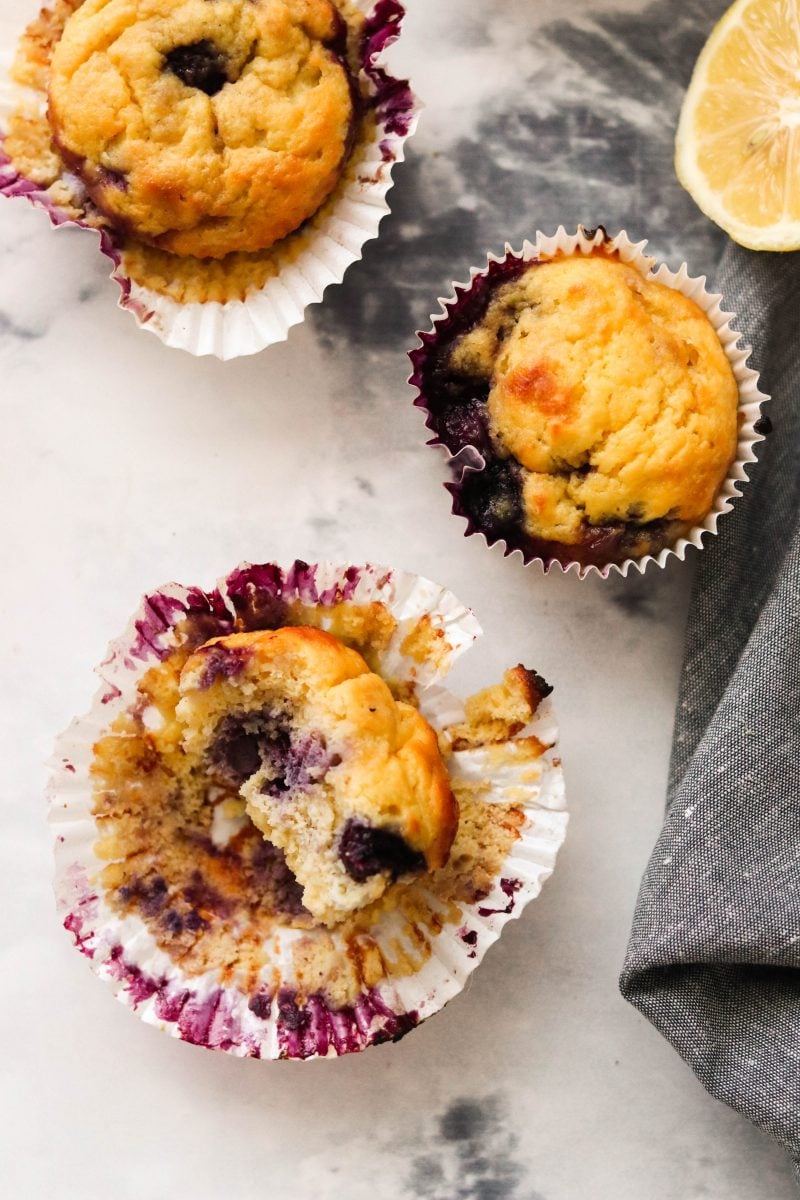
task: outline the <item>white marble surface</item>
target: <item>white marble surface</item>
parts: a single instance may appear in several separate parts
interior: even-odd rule
[[[3,988],[0,1177],[8,1197],[68,1200],[284,1196],[293,1200],[683,1200],[787,1200],[795,1194],[785,1156],[767,1138],[707,1096],[673,1051],[618,995],[617,981],[639,879],[660,823],[691,566],[678,565],[626,583],[544,576],[462,537],[442,486],[442,460],[423,448],[422,420],[410,404],[403,351],[447,281],[507,238],[581,218],[647,235],[670,260],[711,267],[719,241],[672,180],[668,155],[675,112],[694,50],[722,4],[616,5],[568,0],[410,0],[407,30],[395,62],[413,75],[428,108],[383,238],[323,308],[282,346],[229,366],[170,353],[115,308],[115,287],[88,236],[51,232],[44,217],[21,202],[0,202],[0,398],[2,402],[3,668],[0,976]],[[555,682],[572,819],[567,845],[543,896],[508,930],[460,998],[404,1041],[341,1061],[291,1065],[239,1061],[171,1041],[131,1017],[93,976],[57,923],[50,890],[51,854],[43,801],[46,759],[54,734],[89,703],[93,668],[143,592],[171,579],[206,585],[239,561],[294,557],[384,561],[436,577],[475,607],[486,636],[455,674],[460,687],[481,684],[521,659]],[[24,6],[3,1],[0,44],[12,42]],[[633,95],[643,46],[658,48],[644,64],[648,98]],[[597,73],[581,65],[595,47]]]

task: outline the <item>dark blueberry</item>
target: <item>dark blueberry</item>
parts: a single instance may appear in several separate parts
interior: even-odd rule
[[[491,443],[488,428],[488,415],[486,405],[482,400],[470,400],[468,403],[447,409],[441,414],[438,429],[438,433],[441,440],[454,455],[467,446],[472,446],[487,456],[491,451]]]
[[[200,90],[209,96],[215,96],[228,82],[227,59],[212,41],[205,40],[176,48],[165,56],[166,67],[181,80],[186,86]]]
[[[310,1022],[310,1015],[306,1009],[298,1006],[295,995],[288,991],[280,993],[278,1004],[279,1022],[287,1029],[293,1031],[300,1031],[305,1029]]]
[[[170,934],[177,936],[183,931],[183,921],[179,913],[170,908],[164,916],[163,923]]]
[[[246,631],[278,629],[286,624],[288,616],[288,605],[279,597],[273,595],[265,589],[259,590],[253,587],[231,597],[237,616],[239,626]]]
[[[213,771],[227,782],[238,787],[265,764],[270,763],[278,775],[283,776],[286,756],[289,749],[289,738],[282,716],[266,711],[231,715],[223,719],[217,728],[216,736],[209,752],[210,765]]]
[[[425,869],[425,860],[423,855],[415,850],[398,834],[388,829],[375,827],[352,817],[346,824],[341,836],[339,846],[339,856],[348,874],[357,882],[362,882],[379,873],[389,874],[393,880],[406,873],[418,872]]]
[[[758,418],[754,424],[754,431],[759,434],[765,437],[769,435],[773,429],[773,423],[769,416],[763,415]]]
[[[463,485],[462,502],[465,510],[479,530],[490,536],[500,536],[508,530],[518,527],[523,521],[522,482],[520,466],[513,459],[495,459],[488,462],[484,470],[466,474]]]
[[[614,561],[620,555],[623,532],[621,526],[610,525],[606,526],[589,526],[584,530],[581,540],[583,553],[588,555],[588,561],[605,562]]]
[[[252,996],[248,1004],[248,1008],[254,1015],[260,1019],[265,1020],[269,1018],[272,1006],[272,998],[268,991],[262,991]]]
[[[197,611],[188,613],[183,625],[183,632],[188,646],[193,649],[198,647],[214,638],[224,636],[231,632],[231,620],[227,615],[221,616],[205,611]]]
[[[232,775],[243,780],[256,773],[261,768],[261,757],[259,747],[259,740],[256,734],[243,731],[225,742],[220,751]]]
[[[449,365],[448,360],[453,348],[448,344],[443,354],[435,363],[431,370],[429,387],[435,403],[436,411],[440,412],[451,407],[458,407],[476,400],[487,401],[491,384],[488,379],[453,371]]]

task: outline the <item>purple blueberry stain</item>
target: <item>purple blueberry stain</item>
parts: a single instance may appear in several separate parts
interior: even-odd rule
[[[137,638],[129,649],[134,658],[145,659],[154,654],[160,661],[167,657],[173,647],[160,645],[160,640],[166,632],[170,630],[186,612],[184,604],[180,599],[156,593],[145,597],[141,614],[134,622]]]
[[[52,226],[56,228],[67,224],[91,231],[99,235],[99,248],[102,254],[110,260],[114,267],[113,276],[121,291],[121,306],[134,314],[142,325],[146,325],[155,314],[143,301],[133,298],[131,278],[120,273],[122,258],[121,251],[111,230],[105,227],[99,228],[84,219],[75,219],[54,203],[48,190],[24,178],[16,168],[3,147],[4,139],[0,133],[0,194],[9,198],[21,197],[45,211]],[[80,183],[76,178],[66,176],[74,187]]]
[[[182,1039],[193,1044],[209,1047],[211,1027],[223,996],[222,989],[218,988],[205,998],[190,997],[182,1007],[177,1022]]]
[[[355,566],[350,566],[345,571],[342,578],[329,588],[319,593],[319,603],[326,607],[331,607],[343,602],[351,601],[355,594],[363,574],[362,569]]]
[[[288,606],[283,594],[283,573],[277,564],[247,565],[229,574],[225,582],[225,589],[235,613],[237,626],[246,631],[280,628],[287,623]]]
[[[168,887],[162,876],[157,875],[150,877],[135,877],[129,882],[120,886],[117,890],[117,894],[121,903],[126,906],[137,907],[143,917],[152,919],[158,917],[166,905],[168,894]]]
[[[508,899],[508,904],[503,908],[478,907],[478,914],[482,917],[487,917],[495,915],[509,915],[513,912],[515,905],[517,892],[522,888],[522,880],[503,878],[500,881],[500,887],[502,891]]]
[[[315,1055],[326,1056],[332,1047],[338,1055],[358,1052],[368,1046],[399,1040],[420,1022],[416,1011],[396,1013],[383,999],[376,988],[362,994],[354,1006],[334,1007],[322,994],[313,994],[302,1000],[294,990],[286,988],[279,991],[277,1006],[277,1026],[281,1057],[306,1059]]]
[[[415,98],[407,81],[394,79],[376,61],[399,36],[405,12],[404,6],[397,0],[379,0],[368,17],[363,30],[361,52],[364,71],[372,84],[376,114],[387,133],[403,137],[410,131],[416,107]],[[383,149],[384,159],[394,157],[388,142]]]
[[[296,560],[286,573],[284,586],[287,592],[303,602],[314,605],[319,602],[319,594],[316,583],[317,567],[302,560]]]
[[[195,870],[192,874],[189,884],[183,888],[182,895],[190,910],[197,913],[199,909],[222,919],[227,919],[231,917],[235,908],[235,902],[225,897],[207,881],[199,870]]]
[[[162,921],[163,925],[167,932],[174,936],[178,936],[183,932],[184,924],[183,919],[179,913],[174,909],[170,909],[164,915]]]
[[[197,653],[202,656],[202,671],[197,681],[197,689],[206,690],[218,682],[233,679],[243,673],[252,656],[250,649],[244,646],[231,646],[223,642],[217,642],[207,646],[201,646]]]
[[[71,912],[65,919],[63,923],[65,929],[73,935],[75,947],[86,957],[92,959],[95,953],[95,949],[90,943],[94,938],[94,930],[90,929],[84,933],[85,919],[79,912]]]
[[[323,735],[316,733],[312,733],[293,744],[284,761],[284,777],[287,791],[305,791],[324,778],[330,766],[334,764]]]
[[[124,665],[131,667],[135,665],[131,660],[145,661],[154,655],[161,662],[174,650],[171,644],[161,644],[165,635],[183,622],[187,641],[192,645],[199,644],[215,636],[220,636],[230,631],[231,620],[218,591],[207,592],[194,588],[185,590],[182,597],[156,592],[145,597],[141,611],[134,622],[136,636],[128,649],[128,657],[124,658]]]
[[[478,934],[476,930],[468,930],[465,926],[459,930],[458,935],[463,943],[470,948],[467,957],[474,960],[477,956]]]
[[[343,829],[339,843],[339,857],[348,875],[357,882],[363,882],[378,874],[386,874],[394,881],[402,875],[424,871],[426,866],[425,858],[420,852],[416,851],[395,831],[371,825],[359,818],[350,818]]]
[[[184,988],[172,993],[166,989],[158,991],[156,999],[155,1010],[157,1015],[161,1020],[172,1023],[177,1022],[183,1008],[191,996],[189,990]]]

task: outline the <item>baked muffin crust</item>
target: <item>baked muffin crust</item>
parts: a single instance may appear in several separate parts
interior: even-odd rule
[[[354,133],[354,90],[345,61],[346,28],[331,0],[91,0],[85,0],[70,17],[53,52],[49,86],[49,117],[58,150],[83,180],[95,205],[118,230],[175,255],[210,258],[265,249],[295,230],[323,204],[338,182]]]

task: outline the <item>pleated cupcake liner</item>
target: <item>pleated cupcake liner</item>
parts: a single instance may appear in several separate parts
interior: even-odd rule
[[[565,835],[567,818],[555,723],[549,701],[542,702],[531,726],[503,745],[453,751],[447,761],[453,783],[490,785],[485,803],[512,803],[524,814],[519,835],[488,890],[472,903],[458,903],[458,916],[420,880],[414,894],[438,917],[432,928],[388,907],[379,911],[368,934],[391,962],[399,946],[426,950],[427,960],[412,973],[391,972],[377,985],[362,978],[359,993],[348,1005],[334,1005],[322,991],[307,995],[300,986],[292,956],[299,941],[322,936],[344,957],[349,946],[338,930],[308,930],[275,923],[264,943],[265,962],[257,989],[221,981],[218,970],[190,975],[160,947],[140,915],[115,913],[106,896],[100,875],[109,862],[98,855],[92,771],[95,743],[138,701],[137,682],[180,644],[182,624],[191,617],[210,638],[230,632],[238,618],[249,626],[274,627],[291,601],[316,608],[320,627],[325,628],[325,610],[343,602],[385,605],[397,623],[392,636],[377,656],[379,672],[415,691],[420,708],[437,731],[464,718],[463,703],[441,684],[452,664],[481,633],[476,620],[451,592],[420,576],[375,565],[295,564],[285,570],[275,564],[241,565],[210,591],[173,584],[147,596],[98,669],[101,685],[87,715],[73,722],[57,742],[49,791],[50,817],[56,848],[56,898],[62,922],[96,974],[110,984],[118,999],[146,1022],[186,1042],[243,1056],[271,1059],[333,1057],[399,1038],[439,1010],[460,991],[508,920],[518,917],[551,873]],[[409,635],[423,627],[436,633],[436,659],[421,664],[410,650]],[[547,748],[543,754],[530,750],[535,740]]]
[[[692,276],[685,262],[676,273],[646,253],[647,240],[634,242],[625,230],[611,237],[602,226],[590,231],[581,226],[572,235],[561,225],[552,237],[537,231],[535,242],[526,240],[518,252],[507,243],[503,255],[488,254],[486,268],[472,268],[467,283],[453,283],[450,295],[438,298],[439,310],[431,314],[431,328],[417,333],[418,344],[409,354],[413,370],[408,382],[417,390],[414,404],[426,413],[426,427],[436,435],[427,444],[445,450],[451,481],[445,484],[453,497],[452,514],[466,519],[465,536],[479,535],[488,546],[501,545],[504,556],[519,555],[523,564],[538,563],[546,573],[555,566],[584,578],[594,574],[606,578],[613,573],[626,577],[632,570],[642,574],[652,565],[663,568],[673,556],[683,561],[690,546],[702,549],[706,535],[716,535],[720,518],[729,511],[748,479],[747,466],[756,461],[755,446],[765,437],[759,428],[762,404],[770,398],[760,390],[758,373],[747,363],[752,348],[742,342],[742,334],[735,329],[736,315],[723,307],[723,295],[708,291],[705,276]],[[453,455],[440,438],[436,414],[431,410],[425,388],[427,369],[441,342],[480,319],[496,288],[519,273],[521,266],[565,255],[588,255],[597,250],[617,254],[620,260],[638,270],[644,277],[667,286],[693,300],[708,317],[719,338],[732,369],[739,391],[739,427],[736,455],[705,519],[673,544],[654,554],[601,565],[561,562],[510,544],[503,534],[486,533],[468,513],[462,498],[468,476],[483,471],[488,463],[477,447],[468,445]]]
[[[393,183],[393,168],[404,159],[406,141],[416,130],[419,106],[408,82],[392,76],[386,66],[385,53],[400,34],[406,9],[398,0],[351,0],[367,18],[361,41],[361,76],[366,85],[368,105],[375,119],[375,131],[368,141],[357,146],[346,165],[346,178],[330,208],[328,203],[293,237],[302,236],[306,244],[291,262],[283,264],[272,278],[241,300],[181,303],[133,280],[125,271],[123,249],[112,229],[74,218],[55,203],[50,192],[20,174],[4,150],[0,131],[0,195],[23,198],[46,211],[54,227],[76,226],[96,233],[100,251],[114,263],[111,277],[122,290],[118,306],[132,313],[140,327],[155,334],[165,345],[199,356],[213,356],[225,360],[252,355],[287,338],[290,329],[304,320],[308,306],[321,301],[328,286],[342,282],[347,269],[362,257],[364,245],[378,236],[381,221],[391,211],[387,197]],[[47,98],[17,87],[8,78],[12,55],[6,54],[0,62],[0,129],[23,98],[44,108]],[[83,191],[79,180],[65,172],[77,192]]]

